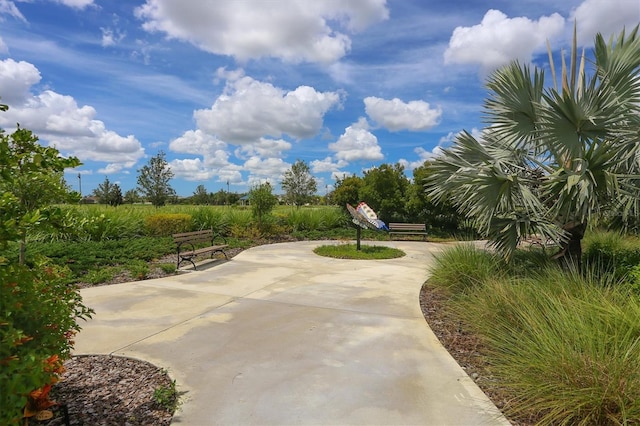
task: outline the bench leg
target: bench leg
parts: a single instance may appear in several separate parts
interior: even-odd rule
[[[179,269],[180,264],[185,261],[191,262],[194,268],[194,270],[197,270],[196,264],[194,262],[191,257],[187,258],[188,257],[184,257],[180,258],[180,256],[177,265],[177,269]]]

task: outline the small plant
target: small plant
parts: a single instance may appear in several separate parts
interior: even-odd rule
[[[119,272],[120,268],[110,267],[95,269],[89,270],[85,276],[81,279],[91,284],[98,284],[110,281],[114,278],[117,272]]]
[[[128,263],[126,267],[130,272],[132,276],[135,279],[141,280],[146,278],[149,273],[149,265],[145,261],[139,260],[135,260]]]
[[[165,273],[168,274],[172,274],[176,272],[176,264],[174,263],[162,263],[158,265],[161,270]]]
[[[154,402],[169,412],[173,413],[180,407],[181,403],[179,394],[177,388],[176,381],[172,380],[169,385],[165,386],[164,385],[159,387],[154,390],[153,397]]]

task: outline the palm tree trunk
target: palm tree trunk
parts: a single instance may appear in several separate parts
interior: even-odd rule
[[[580,271],[582,268],[582,253],[581,242],[587,227],[587,222],[578,223],[576,222],[569,222],[562,227],[568,235],[568,239],[561,243],[559,252],[554,255],[553,258],[559,261],[562,267],[566,269],[571,268],[576,269]]]

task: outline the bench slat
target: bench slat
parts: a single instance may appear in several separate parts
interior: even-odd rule
[[[391,237],[392,234],[403,235],[422,235],[426,238],[427,234],[426,229],[426,224],[398,223],[389,223],[389,236]]]

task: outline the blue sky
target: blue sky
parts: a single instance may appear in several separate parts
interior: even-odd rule
[[[297,159],[307,162],[317,180],[320,194],[330,190],[338,177],[355,174],[384,163],[403,163],[409,178],[413,169],[438,153],[460,130],[477,131],[482,128],[481,106],[486,95],[484,79],[493,70],[515,59],[548,68],[546,41],[559,50],[568,48],[575,20],[580,44],[590,50],[596,32],[610,35],[640,23],[640,0],[308,0],[32,0],[16,1],[0,0],[0,97],[11,109],[0,115],[0,127],[12,132],[16,123],[35,132],[44,144],[54,145],[65,155],[76,155],[85,164],[65,176],[73,189],[78,190],[78,174],[82,175],[82,192],[86,195],[107,177],[125,191],[136,187],[137,171],[162,149],[176,177],[170,182],[179,195],[188,196],[201,184],[212,193],[220,189],[243,192],[259,182],[270,181],[279,193],[281,176]]]

